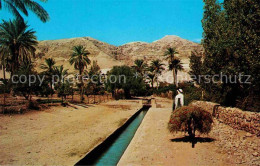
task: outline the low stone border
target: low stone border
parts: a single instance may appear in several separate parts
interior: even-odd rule
[[[215,117],[221,122],[230,126],[235,129],[243,130],[252,134],[256,134],[259,138],[260,134],[260,113],[244,111],[238,108],[233,108],[229,107],[217,106],[219,107],[215,107]],[[190,104],[196,106],[200,107],[213,114],[214,106],[219,105],[219,104],[211,102],[201,101],[195,101]]]

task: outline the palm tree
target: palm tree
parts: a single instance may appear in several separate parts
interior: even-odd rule
[[[59,85],[64,82],[64,79],[68,76],[69,72],[68,74],[68,69],[64,69],[63,65],[59,66],[55,66],[54,68],[54,72],[56,76],[57,74],[59,81],[58,79],[59,82],[58,83]]]
[[[153,60],[151,63],[150,67],[154,74],[155,74],[155,78],[157,83],[157,89],[159,86],[158,78],[162,71],[163,69],[164,71],[164,64],[162,63],[161,62],[158,58],[157,60]]]
[[[132,67],[142,76],[143,76],[146,69],[147,69],[147,65],[144,61],[143,59],[136,59],[134,62],[135,65]]]
[[[45,64],[42,64],[41,67],[44,71],[45,69],[44,74],[45,74],[47,75],[49,80],[51,91],[54,89],[52,89],[53,83],[53,79],[52,77],[55,73],[55,65],[56,63],[54,59],[50,58],[46,59],[45,60]]]
[[[35,54],[35,46],[38,44],[37,39],[35,35],[35,31],[31,30],[33,29],[28,30],[28,25],[23,22],[23,21],[14,20],[12,21],[2,21],[4,22],[0,24],[0,47],[10,54],[10,61],[12,62],[10,72],[11,70],[11,75],[18,70],[20,65],[23,61],[27,61],[31,59],[32,55],[34,58]]]
[[[167,48],[167,49],[164,55],[165,57],[166,55],[166,60],[168,60],[169,66],[173,64],[170,64],[173,62],[176,54],[178,54],[178,50],[177,52],[176,48],[172,47],[171,47]],[[176,79],[175,81],[176,75],[174,74],[176,74],[174,70],[172,69],[168,68],[171,70],[172,70],[173,74],[173,78],[176,86],[177,86],[176,83]]]
[[[147,76],[150,80],[152,88],[152,90],[154,86],[152,85],[154,85],[154,81],[155,75],[153,72],[149,72]]]
[[[8,63],[8,57],[9,53],[8,50],[5,49],[1,47],[0,50],[0,62],[2,63],[0,63],[2,67],[3,73],[3,78],[5,82],[6,79],[6,67]]]
[[[2,112],[5,113],[6,97],[5,91],[6,89],[6,66],[8,62],[8,57],[7,57],[9,53],[8,52],[8,51],[2,48],[0,48],[0,59],[2,67],[3,73],[3,79],[4,89],[3,93],[4,93],[3,103],[3,107]]]
[[[169,64],[169,70],[172,70],[174,73],[175,78],[174,79],[176,87],[178,87],[177,76],[178,71],[182,71],[183,69],[183,68],[182,64],[180,60],[176,58],[172,59],[174,60]]]
[[[58,83],[56,87],[55,87],[62,100],[62,104],[64,100],[63,100],[65,96],[65,100],[66,98],[66,94],[67,96],[66,92],[68,92],[68,90],[72,92],[73,92],[73,90],[71,91],[72,88],[70,83],[69,82],[65,80],[68,75],[69,75],[68,70],[69,69],[64,69],[63,65],[59,66],[55,66],[54,68],[54,72],[56,76],[58,76],[57,80],[55,80],[59,82]]]
[[[166,55],[166,59],[171,62],[174,58],[177,53],[178,55],[178,50],[177,52],[176,48],[172,47],[171,47],[167,48],[167,49],[164,55],[165,57]]]
[[[82,75],[85,67],[86,69],[88,64],[89,65],[91,62],[87,55],[91,54],[82,46],[83,45],[73,46],[73,52],[69,61],[71,65],[74,64],[74,68],[79,71],[80,83],[81,89],[80,93],[81,97],[81,101],[82,103],[84,99],[83,96],[83,84]]]
[[[28,9],[30,10],[35,14],[36,14],[39,19],[43,22],[45,22],[49,20],[49,16],[46,10],[44,10],[42,6],[38,3],[32,0],[0,0],[0,11],[2,8],[2,6],[4,6],[19,20],[23,20],[23,19],[19,11],[21,11],[24,15],[28,16]],[[47,2],[47,0],[39,0],[42,2]]]

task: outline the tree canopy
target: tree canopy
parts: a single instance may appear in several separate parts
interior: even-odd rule
[[[218,77],[215,82],[205,83],[204,81],[201,85],[203,89],[207,92],[207,99],[229,106],[237,106],[243,109],[259,110],[260,107],[259,102],[260,75],[259,71],[260,67],[260,58],[259,49],[260,51],[259,23],[260,3],[256,1],[246,0],[241,1],[235,0],[225,0],[221,3],[215,0],[204,0],[204,14],[202,22],[203,28],[204,30],[202,43],[205,50],[205,55],[203,62],[193,56],[191,63],[192,73],[207,75],[214,75],[222,73],[224,75],[228,76],[229,81],[225,81],[226,77]],[[194,61],[197,63],[202,64],[199,69],[195,70],[196,67]],[[239,78],[238,76],[242,75],[245,77]]]

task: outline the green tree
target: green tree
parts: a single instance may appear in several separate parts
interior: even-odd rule
[[[95,95],[99,93],[103,92],[102,89],[103,87],[101,73],[99,65],[98,66],[97,61],[93,61],[93,63],[89,70],[88,75],[90,79],[90,80],[87,85],[87,89],[93,94]]]
[[[131,98],[131,95],[141,95],[145,93],[146,91],[146,87],[142,77],[139,77],[135,75],[134,71],[131,67],[127,66],[123,65],[125,66],[115,66],[109,71],[106,83],[106,89],[111,92],[112,92],[113,96],[115,95],[115,91],[121,89],[125,90],[124,91],[124,95],[127,99]]]
[[[10,72],[11,70],[11,75],[18,70],[20,65],[25,61],[30,61],[32,56],[33,58],[35,54],[35,46],[38,44],[37,39],[35,35],[35,31],[31,29],[28,30],[28,25],[23,22],[23,21],[14,20],[12,21],[3,21],[0,25],[0,46],[2,50],[5,50],[5,52],[8,52],[8,56],[7,56],[12,63],[11,62]]]
[[[158,78],[160,74],[161,76],[161,72],[164,70],[164,66],[163,68],[164,64],[158,59],[154,60],[153,60],[150,65],[150,70],[153,71],[151,72],[155,74],[155,78],[157,83],[157,89],[159,86]]]
[[[193,51],[191,54],[189,68],[190,66],[190,71],[189,73],[194,81],[198,84],[200,84],[199,76],[202,75],[202,58],[201,56],[197,56]]]
[[[80,91],[81,101],[82,103],[84,99],[83,96],[83,89],[84,87],[82,75],[85,68],[87,68],[87,64],[88,66],[91,62],[87,55],[91,54],[82,46],[83,45],[73,46],[73,52],[69,61],[71,65],[74,64],[74,68],[79,71],[80,87]]]
[[[58,81],[58,86],[61,85],[69,74],[68,71],[68,69],[64,69],[63,65],[59,66],[54,66],[54,71],[53,72],[58,78],[59,79],[55,81]]]
[[[176,58],[172,59],[174,60],[169,64],[169,70],[172,70],[174,73],[174,77],[175,75],[174,81],[177,88],[178,86],[178,82],[177,78],[178,74],[178,71],[182,71],[183,69],[183,68],[182,64],[180,60]]]
[[[147,69],[147,65],[144,61],[143,59],[137,59],[134,61],[134,65],[133,68],[142,76],[144,76],[144,74]]]
[[[56,63],[54,59],[50,58],[46,59],[45,60],[45,64],[43,64],[41,65],[41,69],[45,70],[44,71],[43,73],[46,75],[50,85],[49,85],[51,89],[53,95],[53,88],[52,88],[54,85],[53,78],[55,77],[53,77],[55,74],[55,65]]]
[[[61,97],[62,101],[63,105],[64,103],[64,98],[65,100],[68,95],[73,95],[73,93],[72,84],[66,80],[62,82],[61,82],[57,88],[58,95]]]
[[[168,128],[170,131],[171,132],[183,131],[188,132],[189,136],[193,139],[195,136],[195,132],[198,131],[203,134],[208,134],[211,130],[213,121],[212,117],[210,113],[198,107],[192,106],[183,106],[172,112],[170,120],[168,124]]]
[[[150,81],[152,88],[153,90],[154,84],[155,73],[153,72],[148,71],[150,72],[147,74],[147,76]]]
[[[0,63],[2,67],[3,72],[3,76],[4,82],[5,84],[6,76],[6,69],[9,62],[8,59],[9,52],[5,49],[2,49],[0,46]]]
[[[15,74],[18,76],[16,78],[15,76],[12,83],[13,85],[13,90],[15,94],[24,96],[25,98],[31,102],[32,96],[33,94],[37,94],[36,95],[41,92],[42,88],[43,88],[40,82],[37,78],[37,74],[39,74],[35,71],[33,63],[31,61],[27,61],[22,63],[20,68],[19,69]],[[34,77],[34,78],[32,77],[33,75]]]
[[[259,44],[260,40],[259,33],[259,12],[260,8],[258,2],[246,0],[242,1],[232,0],[224,0],[222,4],[215,0],[204,0],[204,14],[202,22],[204,31],[202,44],[205,49],[205,58],[202,65],[203,73],[209,75],[213,75],[222,73],[229,76],[232,83],[224,78],[218,78],[218,84],[210,83],[201,85],[206,91],[210,100],[212,100],[228,106],[238,106],[244,109],[247,109],[246,103],[252,107],[252,105],[259,108],[256,103],[259,99],[260,81],[259,71],[260,59],[259,52],[260,48]],[[242,78],[240,81],[237,76],[240,74],[251,75],[250,84],[242,83],[248,78]]]
[[[20,12],[25,15],[28,16],[28,9],[30,10],[35,14],[36,14],[39,19],[43,22],[45,22],[49,20],[49,16],[46,10],[44,10],[42,6],[38,3],[32,0],[0,0],[0,11],[4,5],[17,19],[22,20],[24,20],[23,19]],[[47,0],[39,0],[42,2],[47,2]]]
[[[165,55],[167,62],[168,60],[169,66],[174,66],[173,65],[172,63],[174,62],[175,56],[177,53],[178,55],[178,50],[177,52],[176,48],[172,47],[169,47],[165,52],[164,57]],[[174,68],[171,68],[169,67],[170,71],[171,69],[173,73],[173,77],[175,85],[177,86],[177,81],[174,79],[178,79],[176,77],[176,70],[175,72]]]

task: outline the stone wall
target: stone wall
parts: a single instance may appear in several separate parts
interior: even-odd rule
[[[236,108],[233,108],[220,106],[216,108],[215,109],[215,116],[219,121],[232,127],[232,128],[246,131],[252,134],[256,134],[259,138],[260,134],[260,113],[244,111],[240,109]],[[196,106],[197,106],[202,108],[211,113],[213,113],[214,106],[219,105],[216,103],[201,101],[196,101],[190,104]]]

